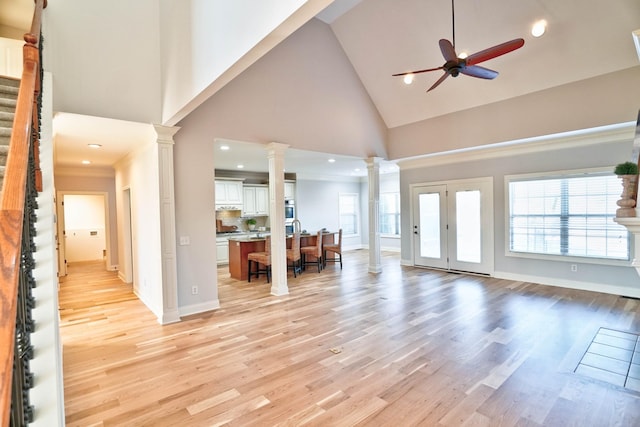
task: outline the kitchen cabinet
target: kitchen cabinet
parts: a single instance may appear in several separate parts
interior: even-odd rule
[[[269,192],[267,186],[244,186],[243,191],[243,197],[244,201],[243,208],[243,215],[252,216],[265,216],[269,214]]]
[[[295,183],[293,182],[285,182],[284,185],[284,196],[285,200],[295,200]]]
[[[228,264],[229,260],[229,243],[228,238],[224,237],[225,238],[217,238],[216,241],[217,265]]]
[[[215,205],[243,205],[243,185],[241,180],[215,180]]]

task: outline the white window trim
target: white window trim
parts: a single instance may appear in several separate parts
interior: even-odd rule
[[[617,266],[631,266],[632,262],[635,257],[634,246],[630,239],[629,260],[620,260],[601,258],[574,256],[562,256],[558,255],[511,251],[509,242],[510,224],[509,218],[510,212],[510,205],[509,182],[513,180],[518,180],[573,177],[581,174],[596,173],[611,173],[615,166],[610,167],[589,168],[573,170],[555,171],[535,173],[506,175],[504,177],[504,219],[504,240],[505,256],[509,257],[556,261],[574,264],[578,263]],[[633,235],[628,237],[633,240]]]

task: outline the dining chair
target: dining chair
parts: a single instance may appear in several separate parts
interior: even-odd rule
[[[317,264],[318,271],[320,274],[322,267],[322,229],[317,234],[316,244],[311,246],[302,246],[300,249],[302,260],[302,266],[303,270],[306,269],[306,265],[310,265]],[[308,257],[316,259],[313,261],[309,261]]]
[[[294,232],[292,236],[290,249],[287,249],[286,256],[288,268],[292,268],[295,278],[297,273],[301,273],[301,265],[300,242],[300,232]],[[288,263],[291,262],[291,265]]]
[[[261,273],[265,273],[267,277],[267,283],[271,282],[270,281],[271,271],[270,236],[266,236],[265,245],[265,251],[261,252],[252,252],[247,255],[248,259],[248,282],[251,282],[251,277],[254,273],[258,278]],[[256,264],[256,271],[252,273],[252,262]],[[264,269],[260,269],[261,263],[264,267]]]
[[[340,261],[340,267],[342,270],[342,229],[339,229],[338,238],[338,243],[331,243],[323,245],[323,264],[325,267],[327,262],[335,262]],[[327,255],[328,252],[335,255],[339,255],[337,259],[335,256],[328,258]]]

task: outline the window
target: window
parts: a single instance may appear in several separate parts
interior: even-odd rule
[[[399,192],[395,192],[391,193],[384,193],[380,194],[380,233],[387,235],[400,235],[400,196]]]
[[[339,195],[339,205],[340,227],[343,231],[343,235],[358,235],[358,219],[359,215],[358,204],[358,194],[345,193]]]
[[[617,177],[608,173],[598,173],[590,172],[570,175],[520,178],[516,177],[507,178],[508,185],[509,227],[509,248],[510,252],[622,260],[629,260],[629,242],[626,228],[614,222],[617,201],[621,192],[621,185]]]

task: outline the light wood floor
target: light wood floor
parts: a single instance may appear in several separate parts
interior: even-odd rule
[[[230,279],[224,269],[219,269],[220,310],[185,318],[180,323],[162,326],[124,284],[99,264],[71,265],[60,289],[61,334],[63,342],[66,420],[68,426],[241,426],[304,425],[327,426],[461,426],[640,426],[640,393],[576,374],[574,370],[600,327],[633,332],[640,332],[640,303],[633,299],[511,281],[452,274],[399,266],[398,254],[384,254],[382,274],[367,274],[367,251],[346,252],[344,270],[331,264],[320,274],[311,269],[295,280],[290,274],[288,297],[272,297],[264,278],[250,284]]]

